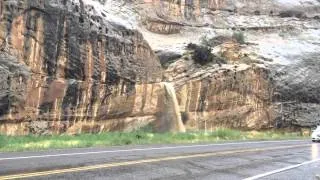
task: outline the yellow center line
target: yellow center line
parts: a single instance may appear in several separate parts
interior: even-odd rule
[[[258,152],[272,150],[277,150],[293,148],[304,147],[310,146],[310,144],[306,144],[302,145],[299,145],[285,146],[266,148],[244,149],[246,150],[237,150],[218,152],[206,153],[198,154],[186,155],[167,157],[139,160],[129,161],[125,162],[111,163],[96,165],[87,166],[74,168],[61,169],[57,170],[45,171],[41,172],[29,173],[13,175],[4,176],[0,176],[0,180],[18,179],[25,178],[44,176],[59,174],[68,173],[87,171],[114,167],[127,166],[140,164],[151,163],[166,161],[179,160],[183,159],[196,158],[215,156],[227,155],[234,154],[243,153],[254,152]]]

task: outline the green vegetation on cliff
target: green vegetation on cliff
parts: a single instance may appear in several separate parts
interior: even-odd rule
[[[153,133],[146,131],[140,131],[128,133],[118,132],[95,134],[83,134],[75,136],[62,135],[44,136],[0,136],[0,152],[17,151],[34,151],[50,149],[74,148],[91,147],[106,146],[129,145],[154,144],[165,144],[202,143],[207,142],[214,143],[235,140],[268,140],[291,139],[297,139],[304,138],[298,133],[291,133],[270,131],[262,132],[252,131],[248,132],[226,129],[219,129],[212,132],[198,132],[176,133]]]

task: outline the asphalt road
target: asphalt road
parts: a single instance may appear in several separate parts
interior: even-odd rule
[[[166,180],[175,179],[224,179],[228,180],[237,179],[245,179],[249,180],[258,179],[265,179],[316,180],[320,180],[320,143],[312,143],[308,141],[298,141],[274,141],[252,142],[239,142],[219,144],[177,145],[136,146],[101,148],[95,148],[60,150],[37,152],[11,153],[0,153],[0,179],[108,179],[117,180],[146,179],[162,179]]]

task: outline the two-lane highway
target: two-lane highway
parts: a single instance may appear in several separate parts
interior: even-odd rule
[[[8,153],[0,153],[0,179],[21,179],[25,178],[36,179],[118,179],[120,180],[137,179],[234,179],[312,179],[319,180],[320,170],[320,144],[312,143],[308,141],[295,140],[293,141],[271,141],[249,142],[238,142],[219,144],[175,145],[163,146],[159,145],[151,146],[135,146],[121,147],[57,150],[42,152]]]

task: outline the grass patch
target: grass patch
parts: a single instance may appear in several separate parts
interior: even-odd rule
[[[35,151],[51,149],[78,148],[83,147],[90,147],[113,146],[126,145],[157,144],[176,144],[209,142],[213,143],[231,140],[269,140],[292,139],[301,139],[300,133],[291,133],[272,131],[259,132],[255,131],[250,131],[250,132],[227,129],[217,129],[216,131],[210,132],[198,132],[176,133],[153,133],[146,131],[140,131],[128,133],[118,132],[114,132],[98,134],[83,134],[75,136],[62,135],[46,136],[0,136],[0,152],[25,151]]]

